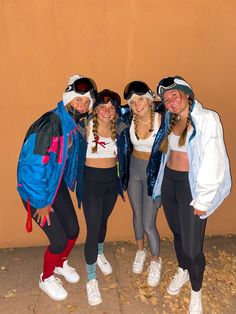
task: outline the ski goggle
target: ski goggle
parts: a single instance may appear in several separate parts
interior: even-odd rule
[[[92,79],[88,78],[81,78],[71,83],[73,84],[68,85],[65,91],[65,92],[69,92],[73,91],[79,94],[83,95],[87,93],[88,92],[90,92],[91,96],[91,97],[95,99],[97,92],[97,87],[95,83]]]
[[[127,101],[128,100],[133,96],[131,95],[136,94],[140,96],[146,94],[148,91],[153,97],[155,96],[153,92],[150,89],[147,84],[141,81],[133,81],[128,84],[127,85],[124,90],[124,97]]]
[[[176,86],[176,89],[181,89],[178,87],[182,86],[183,88],[185,87],[190,89],[191,90],[192,90],[191,86],[184,80],[181,78],[171,77],[167,77],[163,79],[159,82],[157,89],[157,93],[159,97],[162,97],[165,91],[170,89],[174,89]]]
[[[102,104],[108,104],[106,103],[111,102],[112,104],[116,109],[116,111],[117,111],[121,103],[121,99],[119,95],[117,93],[107,89],[102,91],[97,94],[96,101],[94,105],[94,108],[99,105]]]

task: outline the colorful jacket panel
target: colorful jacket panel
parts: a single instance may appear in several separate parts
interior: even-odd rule
[[[68,187],[72,190],[75,188],[77,172],[78,144],[77,145],[78,130],[74,121],[67,112],[64,107],[63,102],[59,102],[57,108],[45,114],[35,122],[32,125],[29,129],[24,140],[19,158],[17,172],[17,189],[23,200],[30,202],[30,205],[36,208],[42,208],[53,203],[55,196],[63,175],[64,174],[65,181]],[[73,144],[68,152],[68,144],[70,137]]]

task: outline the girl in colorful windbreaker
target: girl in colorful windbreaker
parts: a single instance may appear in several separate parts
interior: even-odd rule
[[[44,255],[43,273],[40,275],[39,286],[48,296],[55,300],[64,300],[67,296],[67,292],[63,287],[59,278],[55,277],[54,273],[64,276],[66,280],[73,283],[78,282],[80,277],[76,270],[68,265],[67,259],[69,254],[74,246],[79,233],[79,226],[76,213],[69,193],[68,188],[73,191],[77,182],[78,170],[79,139],[80,135],[77,124],[81,116],[86,113],[92,106],[95,98],[96,90],[96,85],[91,79],[77,75],[73,75],[69,80],[68,85],[63,95],[63,101],[59,102],[57,108],[45,114],[30,126],[25,138],[19,158],[17,177],[18,175],[18,184],[17,188],[28,214],[26,228],[29,233],[32,229],[32,217],[48,237],[49,243]]]
[[[167,288],[167,292],[172,295],[178,294],[183,285],[190,280],[192,289],[189,310],[190,314],[203,313],[201,290],[205,265],[205,258],[203,252],[203,243],[207,217],[215,210],[230,193],[231,183],[229,164],[224,142],[221,122],[216,112],[204,108],[195,98],[191,86],[180,76],[163,78],[158,85],[157,92],[167,111],[165,119],[167,133],[158,149],[163,153],[159,171],[153,192],[153,199],[161,198],[167,220],[174,237],[174,245],[178,263],[178,270]]]
[[[120,166],[126,164],[127,151],[128,145],[125,144],[125,138],[123,134],[128,131],[128,126],[120,121],[118,115],[120,103],[120,95],[110,90],[106,89],[97,94],[97,98],[93,108],[93,114],[86,118],[87,125],[86,140],[87,147],[86,158],[83,173],[83,187],[80,183],[77,190],[77,196],[80,207],[81,199],[87,228],[87,234],[84,251],[88,281],[86,287],[87,291],[88,303],[93,306],[101,303],[102,300],[96,277],[96,266],[98,265],[103,274],[108,275],[112,273],[112,268],[104,254],[104,244],[107,228],[107,222],[115,205],[117,198],[119,192],[123,198],[123,190],[126,189],[126,182],[119,176],[119,172],[124,173]]]

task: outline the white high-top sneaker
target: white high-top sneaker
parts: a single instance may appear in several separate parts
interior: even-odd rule
[[[177,295],[180,291],[184,284],[188,281],[189,281],[189,277],[188,270],[183,270],[182,268],[178,267],[178,271],[174,276],[171,281],[167,289],[167,292],[171,295]]]
[[[68,282],[72,283],[76,283],[80,280],[80,276],[79,275],[74,268],[68,265],[68,261],[66,259],[63,264],[63,267],[55,267],[54,273],[64,276],[64,277]]]
[[[99,304],[102,303],[102,300],[98,285],[98,283],[96,279],[91,279],[93,280],[88,281],[86,285],[87,292],[88,302],[91,306],[94,306]]]
[[[103,274],[108,275],[112,273],[112,268],[110,264],[104,255],[105,254],[102,254],[97,256],[97,264],[102,272]]]
[[[43,281],[42,278],[42,276],[43,274],[40,275],[39,285],[40,289],[44,291],[51,299],[58,301],[66,299],[68,295],[67,291],[63,288],[61,280],[53,275]]]
[[[191,297],[189,307],[189,314],[201,314],[203,313],[202,300],[202,290],[196,291],[191,290]]]
[[[148,269],[148,285],[152,287],[156,287],[158,284],[160,280],[161,271],[162,265],[162,261],[160,257],[158,261],[151,261],[151,263]]]
[[[133,268],[133,273],[139,274],[142,273],[144,264],[146,257],[146,251],[145,249],[143,250],[138,250],[136,253],[135,258],[134,260],[132,270]]]

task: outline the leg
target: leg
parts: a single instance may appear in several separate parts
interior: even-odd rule
[[[112,273],[112,268],[110,264],[106,258],[103,253],[103,247],[107,229],[107,222],[110,215],[115,205],[117,199],[118,193],[118,186],[117,177],[115,177],[115,180],[111,182],[105,183],[103,183],[104,185],[103,204],[102,219],[99,237],[98,249],[97,264],[103,273],[103,274],[108,275]]]
[[[178,262],[178,266],[184,270],[187,268],[183,250],[182,247],[182,242],[180,225],[179,218],[179,210],[177,202],[176,203],[175,188],[174,177],[172,172],[168,167],[167,169],[166,167],[161,190],[161,194],[162,202],[166,218],[169,226],[174,236],[174,245],[177,258]]]
[[[148,242],[150,250],[151,250],[152,258],[150,265],[148,269],[148,277],[147,281],[149,286],[153,287],[157,286],[160,280],[162,264],[162,260],[159,256],[160,252],[160,239],[158,231],[156,225],[156,221],[159,201],[155,201],[148,195],[147,182],[147,177],[145,172],[142,179],[143,193],[143,205],[142,203],[143,211],[143,221],[144,231],[146,235]]]
[[[116,202],[118,195],[118,184],[117,180],[114,181],[107,184],[107,188],[104,193],[103,198],[102,218],[99,236],[98,242],[101,243],[103,243],[105,239],[107,228],[107,223],[108,219],[111,214]]]
[[[193,207],[189,205],[192,199],[190,188],[188,182],[183,182],[183,183],[176,185],[176,190],[178,201],[181,205],[179,214],[180,216],[181,229],[182,239],[183,248],[186,259],[187,264],[187,268],[189,272],[191,284],[194,291],[199,291],[202,285],[203,277],[205,266],[205,258],[203,252],[203,244],[204,236],[205,232],[206,220],[201,219],[193,214]]]
[[[97,248],[102,216],[102,206],[103,204],[101,196],[101,184],[93,182],[86,181],[84,185],[82,201],[84,213],[87,229],[87,235],[85,243],[85,259],[86,263],[90,265],[95,264],[97,259],[98,247]],[[93,197],[90,196],[93,195]]]
[[[159,260],[158,259],[160,251],[160,238],[156,225],[156,221],[158,209],[157,207],[158,205],[158,201],[154,201],[147,193],[147,180],[146,175],[145,175],[142,181],[143,189],[142,195],[143,203],[142,202],[143,213],[142,222],[143,220],[144,231],[146,235],[153,259]]]
[[[130,167],[130,177],[127,191],[130,203],[133,210],[133,225],[135,234],[135,238],[137,242],[139,251],[144,249],[144,232],[142,220],[142,186],[141,181],[137,172],[135,168]],[[133,162],[133,158],[132,157],[131,162]]]
[[[142,273],[144,264],[146,257],[146,252],[144,248],[144,239],[143,216],[143,192],[142,179],[145,175],[146,178],[146,166],[147,162],[143,160],[131,156],[130,173],[129,185],[127,190],[129,198],[133,211],[133,224],[135,235],[136,242],[138,247],[133,264],[133,272],[137,274]]]

